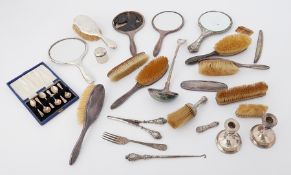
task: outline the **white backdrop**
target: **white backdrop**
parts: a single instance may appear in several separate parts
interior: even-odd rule
[[[198,1],[181,0],[177,1],[146,1],[128,0],[118,1],[110,0],[102,1],[98,0],[62,1],[55,0],[45,1],[32,1],[0,0],[0,18],[1,24],[0,31],[0,90],[1,107],[0,136],[0,174],[107,174],[202,174],[234,174],[241,175],[258,173],[263,174],[290,174],[291,151],[290,126],[290,83],[288,77],[291,73],[290,64],[290,32],[291,22],[290,1],[286,0],[270,1],[255,1],[251,0],[239,1],[228,0],[212,1],[208,0]],[[259,63],[270,65],[272,69],[265,71],[242,69],[237,75],[226,77],[205,77],[197,73],[197,66],[186,66],[183,61],[190,56],[185,46],[180,50],[172,79],[171,89],[180,93],[179,97],[175,101],[168,103],[161,103],[154,100],[150,97],[146,89],[141,90],[134,95],[123,105],[115,110],[110,110],[109,107],[114,100],[134,85],[137,71],[116,83],[110,82],[106,75],[111,68],[126,58],[130,56],[128,37],[119,33],[112,28],[111,23],[115,15],[125,10],[133,10],[141,12],[145,17],[145,27],[135,36],[138,51],[144,51],[151,55],[154,45],[159,37],[150,24],[151,18],[157,13],[163,10],[175,10],[183,14],[185,18],[185,26],[180,32],[170,35],[165,39],[161,54],[168,56],[171,62],[178,38],[186,38],[190,44],[200,33],[197,23],[197,19],[200,14],[208,10],[218,10],[226,12],[233,18],[234,22],[232,29],[227,34],[233,33],[237,25],[244,25],[254,30],[253,43],[247,51],[239,55],[233,57],[237,62],[249,63],[253,61],[258,30],[263,29],[265,40],[262,57]],[[40,126],[7,87],[5,83],[43,60],[68,84],[80,95],[85,87],[87,86],[76,69],[53,64],[48,60],[47,51],[50,45],[59,38],[77,36],[72,29],[72,19],[79,14],[89,15],[98,23],[104,34],[118,43],[118,49],[109,53],[110,58],[109,62],[103,65],[97,63],[93,55],[93,50],[98,46],[105,46],[101,41],[89,43],[89,52],[85,60],[85,64],[94,75],[98,83],[103,83],[107,91],[104,107],[97,121],[87,133],[79,158],[73,166],[68,165],[70,154],[80,132],[81,128],[76,119],[77,102],[44,126]],[[242,138],[243,144],[240,152],[233,155],[227,155],[220,152],[215,145],[215,136],[223,127],[223,123],[227,118],[234,117],[234,112],[239,103],[225,106],[218,106],[214,99],[215,93],[206,93],[186,91],[179,87],[181,80],[202,79],[222,81],[232,86],[259,81],[266,81],[269,85],[268,95],[248,102],[268,104],[270,112],[275,114],[278,118],[278,125],[274,129],[277,135],[277,143],[270,149],[266,150],[255,147],[249,139],[249,131],[252,126],[261,122],[259,119],[237,119],[241,126],[239,132]],[[133,144],[129,144],[125,146],[115,145],[101,139],[101,135],[105,131],[116,133],[136,139],[152,142],[156,141],[143,131],[127,125],[106,119],[107,114],[139,119],[150,119],[164,116],[180,107],[185,103],[197,101],[202,95],[206,95],[209,99],[208,103],[199,109],[197,117],[180,129],[174,130],[168,126],[156,127],[151,127],[161,131],[164,137],[160,142],[168,144],[168,150],[164,152],[155,151],[149,148]],[[152,160],[133,163],[126,161],[123,156],[131,152],[150,154],[207,154],[207,159]],[[198,134],[194,131],[196,126],[210,122],[215,120],[220,121],[220,126],[202,134]],[[207,39],[203,44],[199,53],[205,53],[211,51],[215,42],[224,35],[218,35]],[[166,80],[165,77],[151,87],[161,88]]]

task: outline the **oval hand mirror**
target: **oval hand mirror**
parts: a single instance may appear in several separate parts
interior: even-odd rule
[[[232,24],[232,20],[230,16],[223,12],[217,11],[207,11],[200,16],[198,20],[198,24],[201,30],[201,34],[197,40],[190,45],[188,47],[189,52],[193,53],[194,52],[198,52],[200,46],[202,41],[207,37],[211,35],[223,33],[227,31],[231,28]]]
[[[152,25],[155,30],[160,33],[160,37],[154,48],[153,55],[156,56],[159,54],[162,44],[163,40],[168,34],[173,33],[178,31],[183,27],[184,23],[184,19],[182,15],[177,12],[173,11],[162,11],[154,16],[152,20]]]
[[[50,60],[55,63],[65,65],[72,65],[78,68],[80,71],[84,79],[87,83],[93,83],[94,81],[89,75],[84,67],[82,63],[88,51],[88,47],[86,42],[84,40],[77,38],[64,38],[62,39],[57,41],[50,46],[48,53]]]
[[[135,33],[141,29],[144,25],[144,17],[140,13],[133,11],[127,11],[119,14],[113,19],[113,23],[112,24],[114,29],[119,32],[125,34],[129,36],[130,42],[130,51],[133,56],[136,55],[137,51],[136,50],[136,46],[134,41],[134,37]]]

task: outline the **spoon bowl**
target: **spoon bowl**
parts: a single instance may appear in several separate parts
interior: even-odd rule
[[[176,98],[179,94],[175,92],[173,92],[167,89],[158,89],[150,88],[148,89],[150,96],[151,94],[151,97],[159,101],[163,102],[170,101]]]

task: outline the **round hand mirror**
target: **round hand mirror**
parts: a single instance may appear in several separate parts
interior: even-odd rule
[[[125,34],[129,36],[130,42],[130,49],[131,53],[133,56],[136,55],[137,51],[136,50],[136,46],[134,41],[134,37],[135,33],[141,29],[144,25],[144,17],[140,13],[133,11],[127,11],[119,14],[113,19],[113,23],[112,24],[114,29],[119,32]]]
[[[217,11],[207,11],[200,16],[198,20],[198,23],[201,30],[201,34],[197,40],[190,45],[188,47],[189,52],[193,53],[194,52],[198,52],[200,46],[202,41],[207,37],[211,35],[223,33],[227,31],[231,28],[232,24],[232,20],[230,16],[223,12]]]
[[[162,44],[163,40],[168,34],[173,33],[178,31],[183,27],[184,23],[184,19],[182,15],[177,12],[173,11],[162,11],[154,16],[152,20],[152,25],[155,30],[160,33],[160,37],[156,45],[155,46],[153,53],[154,56],[157,56],[159,54]]]

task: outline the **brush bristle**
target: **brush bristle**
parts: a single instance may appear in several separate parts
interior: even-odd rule
[[[189,120],[195,115],[195,111],[189,106],[187,104],[185,105],[176,111],[169,114],[168,113],[167,120],[169,124],[172,128],[177,128],[184,124],[185,123]]]
[[[91,41],[95,41],[100,39],[100,38],[94,35],[90,35],[83,32],[82,32],[76,24],[73,24],[72,27],[75,32],[82,38],[85,40]]]
[[[267,112],[268,108],[269,107],[264,105],[258,104],[240,104],[235,113],[237,117],[245,118],[256,117],[261,117]]]
[[[243,26],[239,26],[235,31],[238,33],[245,34],[250,36],[254,33],[253,32],[252,30],[248,28]]]
[[[142,52],[126,60],[120,64],[116,66],[108,72],[107,76],[113,81],[117,81],[126,76],[143,65],[143,64],[147,62],[148,58],[148,54],[147,56],[144,52]]]
[[[216,98],[217,104],[222,105],[228,104],[240,101],[251,99],[263,96],[265,96],[268,89],[268,85],[264,82],[259,82],[257,83],[248,85],[244,85],[235,87],[229,89],[221,90],[216,93]]]
[[[145,86],[150,85],[160,79],[166,72],[168,68],[168,61],[167,57],[161,56],[156,58],[146,65],[139,73],[136,78],[137,82],[140,84]]]
[[[204,75],[213,76],[219,76],[232,75],[238,72],[239,70],[239,69],[233,62],[225,60],[221,60],[217,59],[218,60],[209,60],[201,61],[199,64],[199,72]]]
[[[79,106],[77,110],[77,114],[79,123],[82,124],[84,123],[86,115],[86,109],[88,101],[89,98],[92,92],[96,86],[96,85],[91,84],[93,85],[90,85],[84,90],[79,102]]]
[[[226,37],[219,41],[215,46],[215,51],[217,52],[221,55],[231,55],[242,52],[243,51],[248,48],[248,47],[251,43],[251,39],[248,35],[244,34],[234,34]]]

